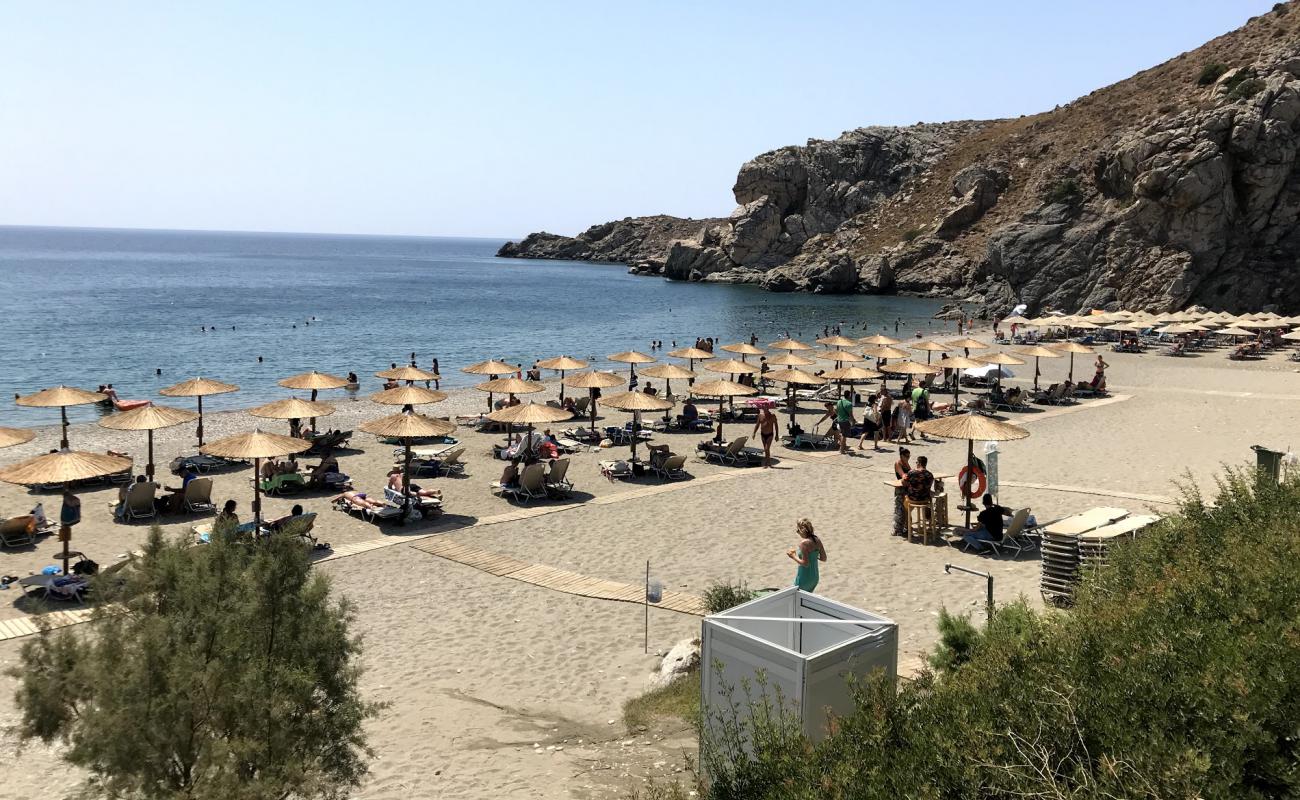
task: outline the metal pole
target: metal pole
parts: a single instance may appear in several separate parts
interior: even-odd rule
[[[969,530],[971,526],[971,513],[974,508],[974,497],[967,497],[967,487],[962,485],[959,479],[959,489],[965,500],[965,527]],[[973,472],[973,440],[968,439],[967,472],[967,479],[970,480]]]
[[[403,440],[405,448],[404,459],[403,484],[403,523],[408,518],[411,498],[410,493],[411,441],[409,437],[404,437]]]
[[[203,399],[201,395],[197,397],[198,405],[198,411],[199,417],[197,429],[198,444],[201,448],[203,444],[204,429],[203,426],[203,409],[202,407]]]
[[[148,460],[146,468],[146,472],[148,479],[152,482],[154,478],[155,470],[154,462],[153,429],[147,430],[147,444]]]
[[[985,578],[986,582],[986,610],[987,618],[990,622],[995,609],[994,603],[993,584],[994,580],[993,576],[989,573],[973,570],[956,565],[949,564],[945,564],[944,569],[945,573],[950,574],[952,570],[955,570],[976,576]]]
[[[650,562],[648,559],[646,563],[645,584],[645,591],[643,597],[645,619],[644,624],[644,641],[643,650],[645,654],[648,654],[648,633],[649,611],[649,590],[650,568]]]
[[[61,449],[66,450],[70,449],[68,438],[68,432],[69,422],[66,413],[66,407],[61,406],[61,423],[62,427],[61,442]]]
[[[261,515],[260,464],[260,457],[255,457],[254,462],[254,484],[255,492],[253,504],[254,521],[255,521],[254,533],[255,537],[259,529],[260,531]]]

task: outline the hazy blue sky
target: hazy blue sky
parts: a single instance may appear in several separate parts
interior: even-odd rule
[[[1196,46],[1270,8],[1273,0],[1089,0],[873,2],[455,2],[15,2],[0,0],[0,224],[20,224],[514,236],[540,228],[568,234],[605,219],[660,212],[694,216],[725,215],[733,206],[730,189],[739,165],[760,152],[865,125],[1011,116],[1048,109]]]

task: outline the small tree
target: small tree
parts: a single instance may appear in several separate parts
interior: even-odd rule
[[[116,584],[96,586],[112,602],[85,631],[46,632],[22,647],[17,700],[23,717],[18,731],[24,739],[60,740],[68,745],[63,758],[92,772],[89,791],[103,797],[276,800],[342,797],[360,783],[369,754],[361,725],[380,708],[361,699],[358,691],[360,643],[348,631],[353,614],[348,602],[331,600],[327,578],[309,570],[309,560],[297,536],[285,535],[254,543],[237,541],[231,529],[215,531],[211,544],[199,548],[166,540],[156,528],[136,564],[119,574]]]

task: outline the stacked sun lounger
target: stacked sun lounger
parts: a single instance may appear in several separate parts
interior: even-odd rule
[[[1074,588],[1078,581],[1081,561],[1079,542],[1080,535],[1115,523],[1128,517],[1128,511],[1122,508],[1100,507],[1056,521],[1044,527],[1042,534],[1042,572],[1040,582],[1040,591],[1046,601],[1066,606],[1073,600]]]
[[[1083,570],[1104,568],[1108,563],[1109,551],[1116,543],[1133,539],[1161,518],[1153,515],[1135,515],[1079,535],[1078,541],[1080,565]]]

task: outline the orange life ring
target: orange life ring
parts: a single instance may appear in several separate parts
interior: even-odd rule
[[[966,466],[959,473],[958,480],[962,495],[968,499],[983,495],[987,486],[987,479],[985,474],[978,466]],[[972,478],[977,488],[971,489]]]

